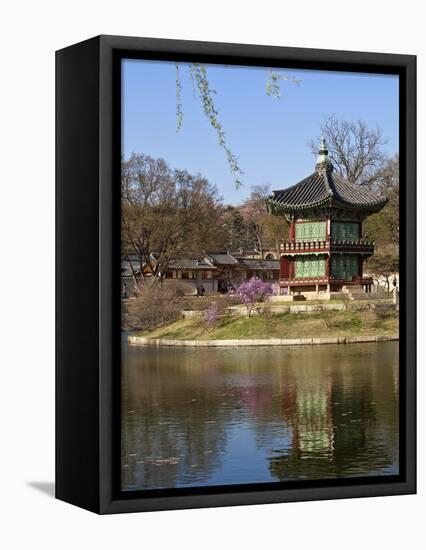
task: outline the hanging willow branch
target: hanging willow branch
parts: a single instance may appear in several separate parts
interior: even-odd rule
[[[179,132],[182,126],[183,122],[183,117],[182,96],[182,87],[180,75],[179,64],[176,64],[176,132]]]
[[[224,150],[230,170],[235,179],[235,185],[237,189],[242,185],[240,177],[244,173],[239,164],[238,159],[227,144],[226,137],[223,127],[219,119],[219,113],[215,105],[213,98],[216,93],[216,91],[210,87],[205,66],[197,63],[193,63],[189,65],[189,72],[194,95],[197,90],[202,104],[203,110],[211,125],[216,132],[220,147]],[[270,69],[266,85],[266,92],[268,96],[275,96],[278,100],[281,96],[281,90],[280,81],[287,81],[299,85],[300,81],[295,78],[280,74],[275,72]],[[176,131],[180,132],[183,122],[182,85],[179,64],[176,64]]]
[[[209,120],[211,125],[216,132],[219,144],[224,150],[230,170],[234,177],[236,188],[241,187],[241,183],[239,176],[243,174],[238,162],[238,158],[233,154],[226,141],[226,136],[221,123],[218,117],[219,113],[214,104],[213,97],[216,93],[209,85],[205,66],[198,64],[192,64],[192,70],[196,85],[202,105],[204,113]]]
[[[271,69],[269,69],[268,73],[268,77],[266,83],[266,95],[276,97],[277,99],[281,99],[281,82],[284,81],[290,82],[295,84],[298,86],[301,81],[293,77],[288,76],[280,74],[276,72]]]

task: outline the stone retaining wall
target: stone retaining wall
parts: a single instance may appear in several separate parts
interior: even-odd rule
[[[304,345],[343,344],[360,343],[394,341],[399,339],[398,335],[374,335],[370,336],[345,337],[323,338],[293,339],[248,339],[216,340],[182,340],[158,338],[150,338],[138,336],[128,336],[128,344],[143,346],[168,346],[191,347],[220,347],[218,346],[231,347],[260,346],[285,346]]]
[[[271,307],[266,304],[262,304],[257,308],[252,311],[252,315],[257,315],[267,312],[272,314],[287,313],[312,313],[328,311],[355,311],[375,309],[395,309],[395,305],[388,301],[383,303],[347,303],[307,304],[299,303],[301,304],[277,305]],[[247,307],[240,305],[235,306],[230,306],[227,310],[227,315],[242,316],[248,316]],[[205,310],[183,310],[182,313],[183,318],[195,318],[204,316]]]

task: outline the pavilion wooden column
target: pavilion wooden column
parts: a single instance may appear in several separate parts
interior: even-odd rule
[[[283,255],[280,259],[280,277],[281,279],[285,279],[289,278],[290,274],[290,262],[288,258],[284,256]]]
[[[364,259],[362,255],[359,255],[358,258],[358,276],[360,277],[361,281],[361,285],[368,293],[370,290],[371,289],[367,286],[364,288],[362,284],[363,270],[363,259]]]
[[[330,253],[326,258],[325,273],[327,280],[327,287],[326,291],[329,292],[330,292]]]
[[[295,238],[295,221],[293,220],[290,224],[289,238],[291,242],[294,242]]]

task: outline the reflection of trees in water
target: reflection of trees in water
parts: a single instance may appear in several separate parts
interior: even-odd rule
[[[127,388],[123,402],[123,423],[122,458],[123,468],[122,483],[124,488],[174,487],[177,482],[188,484],[195,481],[200,483],[209,477],[214,469],[218,465],[225,446],[225,418],[221,401],[224,397],[222,388],[211,383],[216,367],[210,366],[201,373],[196,371],[197,365],[193,363],[191,355],[185,355],[184,364],[175,365],[172,359],[169,363],[149,353],[144,356],[144,365],[138,364],[139,360],[131,355],[127,363]]]
[[[283,452],[277,449],[270,461],[270,470],[273,476],[282,481],[290,479],[314,479],[394,473],[393,466],[397,461],[398,443],[395,427],[398,422],[398,402],[394,394],[394,381],[387,361],[395,361],[393,357],[376,356],[377,348],[373,346],[357,359],[352,353],[341,356],[341,363],[334,365],[320,365],[321,354],[318,358],[317,364],[300,368],[293,375],[296,383],[288,386],[289,390],[283,397],[282,417],[292,427],[292,444],[290,449]],[[322,372],[318,378],[318,369]]]
[[[189,483],[194,480],[200,481],[207,479],[218,462],[220,454],[224,447],[225,435],[219,416],[213,422],[210,415],[201,413],[189,403],[184,404],[188,396],[182,393],[181,397],[186,410],[184,415],[178,410],[183,407],[169,405],[161,410],[161,413],[156,412],[155,403],[149,399],[142,406],[138,407],[130,426],[128,424],[123,443],[123,463],[129,465],[123,469],[123,485],[127,487],[134,485],[139,488],[150,487],[174,487],[177,481]],[[214,402],[206,401],[206,406],[212,405],[211,410],[214,416]],[[175,419],[171,419],[170,414],[174,411]]]

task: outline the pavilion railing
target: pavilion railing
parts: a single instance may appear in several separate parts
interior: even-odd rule
[[[280,278],[280,286],[287,286],[291,284],[329,284],[329,277],[294,277],[292,278]]]
[[[360,251],[369,252],[373,253],[374,247],[374,241],[367,241],[361,238],[361,239],[332,240],[312,241],[285,241],[280,244],[280,251],[286,253],[320,252],[322,251],[327,252],[334,249],[343,250],[360,249]]]
[[[330,241],[284,241],[280,246],[280,250],[283,252],[302,252],[314,250],[315,251],[325,250],[328,251],[330,247]]]
[[[299,285],[322,284],[334,284],[351,285],[355,284],[360,285],[373,285],[373,277],[363,277],[355,276],[348,280],[343,278],[330,275],[331,276],[311,277],[302,277],[280,278],[280,286]]]

